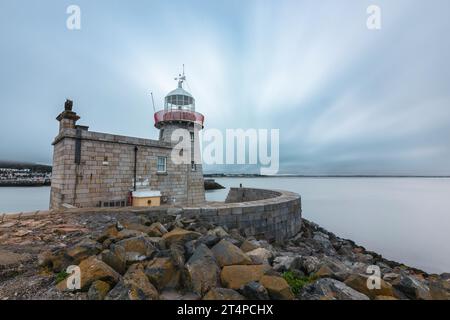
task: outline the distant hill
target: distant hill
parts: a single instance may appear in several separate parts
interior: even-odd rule
[[[22,162],[8,161],[4,161],[0,160],[0,168],[22,169],[31,169],[31,171],[36,172],[48,173],[52,171],[52,166],[33,163]]]

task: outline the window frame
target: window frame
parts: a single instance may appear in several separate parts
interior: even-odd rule
[[[167,173],[167,157],[165,156],[158,156],[157,159],[157,164],[156,168],[157,173]],[[164,170],[160,170],[159,167],[160,169],[160,159],[163,159],[164,163]]]

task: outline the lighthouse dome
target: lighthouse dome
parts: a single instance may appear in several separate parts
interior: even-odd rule
[[[179,87],[174,90],[168,93],[165,98],[165,110],[182,110],[195,111],[195,100],[193,96],[188,92],[181,87]]]

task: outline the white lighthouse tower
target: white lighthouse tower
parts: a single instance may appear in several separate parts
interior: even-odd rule
[[[160,131],[160,140],[178,145],[180,141],[180,133],[183,128],[185,139],[189,139],[189,146],[175,148],[174,151],[180,158],[184,159],[182,164],[174,163],[174,159],[167,159],[167,164],[168,168],[173,167],[173,173],[181,176],[175,187],[174,185],[175,193],[178,189],[184,195],[180,195],[176,198],[188,204],[197,204],[205,201],[204,182],[200,152],[199,135],[199,130],[203,129],[204,117],[202,114],[195,111],[195,100],[193,96],[183,88],[183,84],[186,80],[183,67],[183,73],[174,79],[178,81],[178,87],[174,90],[168,93],[165,98],[164,109],[159,111],[154,114],[155,125]]]

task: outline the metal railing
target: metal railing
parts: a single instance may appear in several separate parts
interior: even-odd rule
[[[162,110],[154,113],[155,126],[158,126],[161,122],[182,121],[192,122],[200,125],[203,127],[204,120],[204,116],[199,113],[194,111],[178,110]]]

